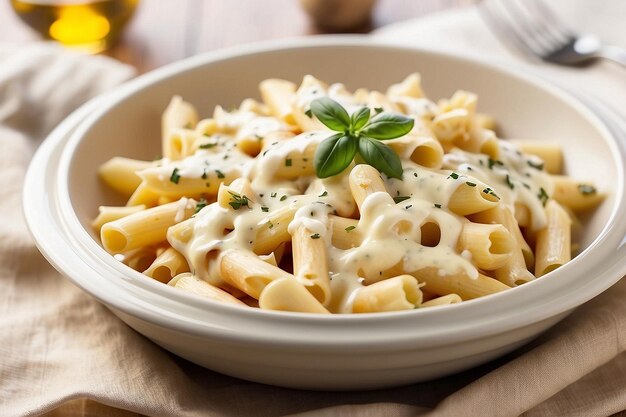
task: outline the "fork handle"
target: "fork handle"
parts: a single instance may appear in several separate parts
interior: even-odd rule
[[[597,52],[597,57],[607,59],[622,65],[622,66],[626,67],[626,49],[620,47],[614,46],[604,46]]]

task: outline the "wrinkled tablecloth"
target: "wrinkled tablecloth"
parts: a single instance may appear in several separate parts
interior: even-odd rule
[[[39,253],[25,225],[21,209],[22,185],[26,168],[36,146],[61,119],[82,102],[133,76],[132,69],[107,58],[73,55],[52,45],[36,44],[0,46],[0,416],[44,415],[49,416],[277,416],[296,414],[303,416],[517,416],[609,416],[626,410],[626,279],[578,309],[573,314],[530,344],[505,357],[472,370],[435,381],[379,391],[338,393],[297,391],[261,385],[228,377],[202,368],[166,352],[125,325],[109,311],[54,270]],[[474,9],[454,11],[388,28],[377,35],[415,44],[474,53],[505,61],[518,59],[507,53],[483,25]],[[589,91],[626,113],[626,70],[605,62],[583,70],[536,65],[547,77],[555,76],[579,91]],[[626,33],[623,29],[626,2],[598,0],[586,17],[582,8],[569,7],[569,18],[612,41],[626,46]]]

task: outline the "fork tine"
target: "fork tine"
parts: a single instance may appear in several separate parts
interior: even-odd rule
[[[539,54],[528,45],[522,34],[515,30],[509,19],[492,0],[484,0],[478,4],[479,13],[487,24],[493,31],[501,36],[508,44],[513,46],[512,51],[517,52],[523,52],[527,57],[536,58]]]
[[[560,23],[556,17],[541,0],[528,0],[523,3],[531,18],[531,22],[533,23],[536,35],[544,39],[548,49],[544,54],[545,55],[560,49],[568,43],[572,37],[569,30],[564,25]]]
[[[556,16],[552,9],[541,0],[529,0],[527,3],[531,5],[530,7],[534,9],[536,13],[544,24],[553,29],[552,31],[563,43],[575,37],[575,34],[570,27],[566,26],[562,20]]]
[[[522,34],[523,39],[525,39],[527,44],[534,50],[536,54],[543,56],[554,48],[552,41],[543,30],[544,28],[538,25],[536,20],[529,13],[528,9],[527,9],[517,1],[513,0],[504,1],[503,2],[512,18],[511,20],[515,22],[514,26],[518,27]]]

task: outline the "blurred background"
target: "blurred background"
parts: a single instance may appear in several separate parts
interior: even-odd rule
[[[419,17],[442,10],[473,5],[478,0],[208,0],[4,0],[0,0],[0,41],[37,41],[45,38],[58,40],[91,53],[103,53],[129,64],[143,72],[198,53],[241,43],[321,33],[366,33],[385,25]]]

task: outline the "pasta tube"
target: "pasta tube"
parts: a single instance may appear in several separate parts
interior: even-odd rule
[[[415,308],[421,304],[422,300],[422,293],[416,279],[410,275],[403,275],[384,280],[364,287],[358,290],[354,299],[352,310],[355,313],[362,313],[391,311],[410,310]]]
[[[282,278],[291,278],[295,280],[294,276],[264,261],[254,254],[243,250],[233,249],[229,249],[221,254],[219,262],[220,274],[222,279],[247,294],[257,299],[265,287],[272,281]]]
[[[184,198],[179,201],[155,207],[135,213],[106,224],[101,228],[101,240],[105,249],[111,253],[119,253],[142,247],[160,243],[165,241],[168,228],[192,215],[196,205],[195,201]]]
[[[304,226],[300,226],[296,230],[292,238],[294,275],[299,278],[307,281],[306,288],[322,305],[327,306],[331,298],[330,284],[326,249],[326,245],[323,239],[319,238],[313,238],[314,234]]]
[[[182,273],[171,280],[168,285],[197,295],[201,297],[210,299],[214,301],[246,307],[246,304],[231,295],[227,292],[206,282],[194,276],[190,273]]]
[[[329,314],[329,312],[304,286],[292,277],[285,277],[273,281],[266,286],[262,291],[259,298],[259,306],[263,309],[296,312],[310,313]]]
[[[571,259],[571,220],[565,210],[555,201],[551,200],[546,204],[547,226],[537,233],[535,275],[538,277],[550,272],[567,262]]]

